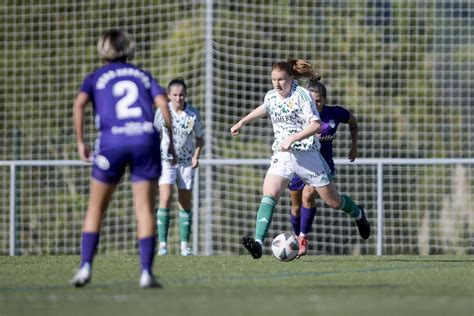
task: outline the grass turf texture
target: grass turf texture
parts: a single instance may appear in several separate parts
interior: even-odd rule
[[[181,257],[177,256],[159,257],[155,260],[155,271],[165,289],[139,289],[138,256],[97,256],[94,266],[92,282],[84,288],[74,288],[68,283],[79,260],[79,256],[28,256],[12,257],[2,256],[0,260],[0,315],[115,315],[226,315],[387,315],[472,315],[474,308],[474,258],[470,256],[432,256],[428,257],[404,256],[377,257],[373,256],[309,256],[287,263],[279,262],[268,255],[257,261],[248,256]]]

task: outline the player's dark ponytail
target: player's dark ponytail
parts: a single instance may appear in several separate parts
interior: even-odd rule
[[[316,92],[320,94],[320,96],[324,98],[325,100],[327,97],[327,90],[325,86],[320,82],[321,78],[322,77],[318,74],[314,74],[313,77],[311,77],[307,85],[307,89],[310,91]]]

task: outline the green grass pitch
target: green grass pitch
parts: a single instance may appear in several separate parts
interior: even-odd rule
[[[155,272],[164,285],[163,289],[139,289],[138,284],[139,271],[138,256],[122,256],[98,255],[95,260],[92,282],[84,288],[75,289],[68,283],[79,260],[79,256],[38,256],[0,257],[0,316],[21,315],[114,315],[185,315],[189,316],[202,315],[345,315],[474,315],[474,258],[470,256],[390,256],[386,257],[364,256],[307,256],[289,263],[278,262],[270,256],[255,260],[248,256],[181,257],[177,256],[159,257],[155,260]]]

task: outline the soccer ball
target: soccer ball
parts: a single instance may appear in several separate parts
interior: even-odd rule
[[[273,239],[271,246],[274,257],[280,261],[288,262],[296,258],[299,250],[299,246],[297,238],[293,234],[287,233],[281,233]]]

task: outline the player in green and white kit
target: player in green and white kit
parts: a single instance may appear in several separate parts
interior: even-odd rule
[[[176,164],[174,164],[173,157],[166,152],[171,140],[166,132],[162,133],[161,145],[163,170],[159,182],[160,203],[157,212],[157,220],[159,244],[158,255],[168,255],[167,240],[170,222],[170,208],[172,200],[173,187],[176,183],[178,190],[178,200],[181,207],[179,214],[181,249],[181,256],[188,256],[193,254],[189,242],[192,220],[192,187],[195,170],[199,164],[199,159],[204,143],[204,133],[198,109],[185,101],[187,87],[183,79],[172,79],[168,85],[168,96],[171,101],[168,105],[172,118],[173,132],[173,142],[176,153]],[[159,130],[163,127],[164,121],[160,111],[155,113],[155,125]],[[195,144],[193,139],[195,136]]]
[[[308,90],[298,85],[295,80],[303,77],[312,78],[315,74],[311,64],[306,61],[290,59],[292,60],[276,62],[272,67],[271,78],[274,89],[269,91],[266,95],[263,104],[252,111],[233,126],[230,131],[233,136],[238,135],[240,130],[247,124],[259,118],[269,115],[273,126],[275,140],[272,146],[274,153],[263,184],[263,196],[257,214],[255,239],[249,236],[242,237],[242,242],[245,247],[255,259],[261,258],[263,251],[263,243],[272,220],[273,211],[282,193],[287,187],[291,179],[296,175],[300,177],[306,185],[314,187],[321,198],[329,207],[340,209],[358,219],[364,218],[365,229],[370,230],[370,226],[365,217],[363,209],[355,204],[349,196],[340,194],[331,178],[331,171],[319,152],[320,144],[316,135],[321,129],[321,121],[315,103]]]

